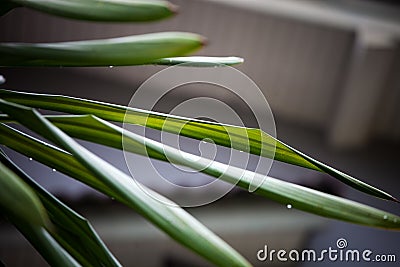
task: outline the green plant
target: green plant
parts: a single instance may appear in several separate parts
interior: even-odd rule
[[[272,157],[276,160],[326,173],[362,192],[387,200],[397,201],[391,195],[316,160],[259,130],[178,117],[111,104],[64,96],[27,93],[0,89],[0,144],[17,151],[88,185],[135,210],[178,242],[217,265],[224,266],[250,266],[248,262],[232,248],[181,208],[163,204],[148,195],[129,177],[80,145],[71,137],[85,140],[120,149],[124,138],[127,151],[201,170],[205,173],[247,189],[254,177],[264,182],[254,192],[281,203],[290,204],[295,208],[327,217],[364,225],[398,230],[400,226],[400,217],[356,202],[269,177],[264,180],[262,175],[213,161],[193,161],[191,155],[142,136],[128,132],[108,121],[131,123],[196,139],[210,138],[217,144],[248,152],[263,157]],[[18,228],[50,264],[56,266],[120,266],[118,262],[108,250],[86,219],[77,214],[40,186],[17,166],[1,151],[0,156],[0,209],[3,215]],[[223,64],[237,64],[243,60],[235,57],[218,58],[214,57],[181,57],[200,48],[204,43],[204,38],[198,35],[186,33],[160,33],[103,40],[42,44],[0,43],[0,66],[96,66],[158,64],[167,65],[185,63],[198,67]],[[168,17],[174,13],[175,7],[164,1],[138,1],[84,0],[38,1],[0,0],[0,14],[21,5],[58,15],[78,19],[106,21],[144,21]],[[13,128],[12,123],[19,123],[43,137],[47,141],[42,141]],[[35,108],[66,113],[71,115],[42,115]],[[171,202],[160,196],[166,202]]]

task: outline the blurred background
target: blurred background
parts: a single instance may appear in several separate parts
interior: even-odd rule
[[[142,24],[110,24],[75,21],[56,17],[23,8],[16,9],[0,18],[0,42],[48,42],[106,38],[161,31],[187,31],[202,34],[208,38],[209,44],[198,55],[229,56],[242,56],[246,61],[237,67],[258,85],[267,99],[274,115],[278,138],[320,160],[389,192],[399,199],[400,142],[400,5],[395,1],[341,0],[170,0],[180,7],[178,15],[168,20]],[[256,266],[343,266],[352,265],[367,266],[365,262],[356,263],[336,262],[259,262],[255,254],[266,245],[272,249],[299,249],[304,248],[320,250],[335,246],[337,238],[345,238],[352,249],[369,249],[380,254],[395,254],[400,261],[399,233],[349,224],[326,219],[287,208],[236,188],[222,199],[208,205],[187,210],[239,251]],[[7,150],[8,154],[39,182],[89,219],[109,247],[125,266],[208,266],[206,262],[178,245],[135,213],[93,191],[87,187],[22,156]],[[132,95],[142,82],[164,68],[157,66],[89,68],[1,68],[0,73],[6,80],[3,88],[25,91],[62,94],[127,105]],[[366,196],[338,183],[334,179],[319,173],[275,162],[269,175],[353,199],[400,215],[400,206]],[[8,266],[46,266],[46,264],[28,243],[5,220],[0,220],[0,259]],[[168,112],[177,100],[203,96],[215,98],[235,107],[238,114],[245,117],[248,111],[237,104],[237,99],[222,90],[202,88],[201,93],[194,90],[182,90],[157,106],[158,111]],[[127,170],[122,152],[83,142],[82,143],[121,169]],[[154,162],[161,170],[165,169],[169,176],[180,177],[187,174],[168,168],[166,163]],[[372,266],[397,266],[396,263],[376,263]],[[193,179],[208,179],[203,175],[193,174]],[[197,146],[187,140],[186,146]]]

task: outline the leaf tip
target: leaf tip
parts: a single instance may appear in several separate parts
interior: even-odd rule
[[[390,193],[383,192],[384,196],[380,198],[382,198],[386,200],[392,201],[398,203],[400,203],[400,201],[396,198],[389,194]]]
[[[171,3],[169,2],[168,1],[167,6],[168,10],[173,14],[171,15],[177,15],[179,12],[179,6]]]
[[[200,40],[201,47],[204,47],[208,45],[209,43],[208,39],[206,37],[202,36],[201,35]]]
[[[383,197],[381,195],[380,198],[382,199],[395,202],[398,203],[400,203],[400,201],[398,199],[387,193],[385,193]]]

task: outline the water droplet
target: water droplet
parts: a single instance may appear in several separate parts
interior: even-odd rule
[[[287,204],[286,208],[287,207],[289,209],[293,208],[292,207],[292,205],[291,204]]]
[[[387,214],[386,216],[385,214],[383,217],[384,220],[387,220],[388,218]]]
[[[114,67],[115,66],[110,65],[109,67],[110,69]]]
[[[245,151],[240,150],[239,152],[243,153]]]
[[[30,158],[29,157],[29,161],[32,161],[34,159]]]
[[[52,171],[55,172],[56,172],[56,169],[53,168]]]
[[[0,84],[1,84],[5,83],[6,79],[1,75],[0,76]]]

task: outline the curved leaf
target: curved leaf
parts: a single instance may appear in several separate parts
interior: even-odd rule
[[[35,226],[50,226],[49,220],[46,212],[36,194],[25,182],[2,163],[0,161],[0,172],[1,176],[0,183],[0,208],[7,217],[20,221],[26,221]]]
[[[204,45],[205,39],[201,36],[196,34],[180,32],[164,32],[160,33],[156,33],[105,39],[68,42],[50,43],[0,43],[0,66],[111,66],[137,65],[146,64],[151,64],[156,60],[167,57],[181,56],[195,51]]]
[[[119,105],[71,97],[56,95],[27,93],[4,90],[0,90],[0,98],[16,103],[22,104],[27,106],[75,114],[92,114],[103,119],[118,122],[122,122],[135,124],[169,132],[200,140],[207,138],[212,139],[216,144],[229,147],[265,157],[270,157],[275,150],[274,159],[283,162],[327,173],[337,179],[362,192],[387,200],[397,201],[394,197],[387,193],[323,163],[285,144],[259,129],[247,128],[176,116],[155,112],[132,108]]]
[[[36,194],[39,198],[48,215],[52,225],[50,229],[50,233],[55,240],[72,256],[83,266],[93,266],[94,263],[97,266],[121,266],[107,248],[87,220],[75,212],[45,190],[11,161],[5,154],[0,151],[0,161],[22,179]],[[20,202],[26,205],[28,203]],[[32,223],[29,219],[28,223]]]
[[[0,162],[0,210],[35,247],[48,262],[54,266],[79,266],[75,260],[69,256],[67,252],[54,240],[48,232],[52,225],[42,204],[38,197],[32,189],[16,174]]]
[[[198,56],[191,56],[187,57],[182,57],[164,58],[154,61],[153,64],[162,65],[175,65],[184,64],[184,66],[201,67],[207,67],[220,66],[229,65],[227,66],[233,65],[240,64],[244,62],[243,58],[231,56],[232,57],[218,57]]]
[[[176,12],[177,8],[169,2],[156,0],[151,1],[141,0],[60,0],[54,1],[32,0],[0,0],[0,7],[9,5],[10,3],[31,8],[54,15],[75,19],[96,21],[119,22],[151,21],[165,18],[171,16]]]
[[[124,134],[124,146],[128,151],[167,161],[167,157],[175,163],[187,166],[241,187],[247,189],[254,179],[260,181],[260,185],[255,192],[285,205],[290,204],[294,208],[322,216],[364,225],[392,229],[400,229],[400,218],[396,215],[356,202],[276,179],[214,161],[204,159],[200,161],[198,157],[165,145],[137,134],[131,133],[117,126],[92,116],[48,116],[47,118],[59,127],[71,135],[89,141],[114,147],[121,148],[122,136]],[[2,142],[9,147],[52,167],[59,167],[54,158],[65,153],[37,141],[30,143],[25,147],[18,148],[15,144],[26,143],[27,139],[34,141],[31,137],[25,136],[4,126],[0,128],[0,138],[9,135],[9,140]],[[70,156],[64,159],[68,165],[74,159]],[[54,155],[53,157],[49,157],[50,161],[47,160],[47,155]]]
[[[155,199],[142,189],[144,185],[140,185],[130,177],[121,171],[95,155],[80,145],[41,115],[36,110],[2,100],[0,100],[0,110],[8,114],[8,115],[27,127],[70,152],[76,160],[86,168],[112,192],[116,200],[126,204],[136,210],[150,221],[179,242],[215,264],[219,266],[250,266],[250,264],[239,254],[227,244],[194,218],[174,203],[167,199],[158,195],[158,200]],[[164,202],[159,202],[160,198]]]

